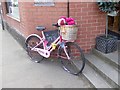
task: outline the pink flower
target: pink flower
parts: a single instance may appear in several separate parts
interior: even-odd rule
[[[58,21],[58,25],[61,25],[59,26],[64,25],[75,25],[76,23],[75,24],[75,19],[73,18],[68,18],[65,16],[61,16],[59,20]]]
[[[71,21],[66,24],[70,25],[75,25],[75,21]]]

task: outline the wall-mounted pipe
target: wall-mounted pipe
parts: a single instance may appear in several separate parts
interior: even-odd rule
[[[3,12],[2,3],[1,6],[1,11],[0,9],[1,19],[2,29],[5,30],[3,19]]]
[[[67,17],[70,17],[70,7],[69,4],[70,6],[69,0],[67,0]]]

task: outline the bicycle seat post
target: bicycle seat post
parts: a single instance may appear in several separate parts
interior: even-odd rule
[[[45,38],[44,31],[42,31],[42,36],[44,40]]]

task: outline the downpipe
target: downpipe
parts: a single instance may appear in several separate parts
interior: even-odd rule
[[[5,30],[3,19],[3,12],[1,8],[0,15],[1,13],[1,18],[2,30]]]

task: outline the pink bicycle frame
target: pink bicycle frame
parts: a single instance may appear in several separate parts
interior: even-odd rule
[[[51,44],[48,48],[47,43],[45,40],[47,40],[45,38],[45,36],[42,30],[42,39],[39,35],[35,34],[32,34],[28,36],[26,40],[31,36],[35,36],[39,38],[40,40],[40,42],[39,43],[38,42],[36,46],[31,49],[32,50],[37,52],[41,55],[46,58],[49,58],[50,57],[50,53],[54,50]],[[57,45],[57,46],[61,43],[63,42],[61,34],[53,43]],[[70,58],[67,52],[66,47],[64,47],[64,51],[68,59],[70,59]],[[40,45],[43,44],[43,50],[42,48],[38,48],[39,45]]]

